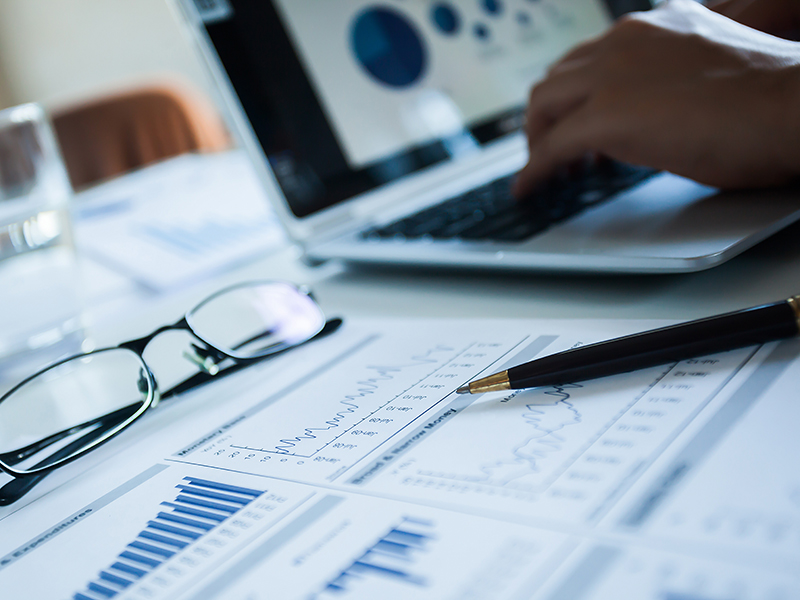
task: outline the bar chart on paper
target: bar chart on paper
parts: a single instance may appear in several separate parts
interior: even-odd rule
[[[414,589],[427,587],[430,583],[427,577],[416,572],[430,546],[436,539],[434,522],[405,516],[400,523],[393,527],[339,574],[325,585],[323,592],[317,596],[320,600],[328,598],[341,598],[358,586],[363,594],[365,588],[373,588],[377,592],[387,593],[388,589],[406,589],[408,594],[412,594]]]
[[[307,600],[361,600],[413,598],[419,600],[494,598],[512,598],[545,578],[551,571],[548,563],[570,551],[573,546],[566,535],[521,525],[390,500],[346,494],[327,494],[323,493],[292,514],[275,535],[258,540],[238,563],[195,589],[184,600],[270,600],[274,598],[303,598]]]
[[[175,501],[161,503],[162,508],[138,535],[117,556],[114,561],[81,591],[73,596],[74,600],[99,600],[113,597],[124,591],[134,588],[136,584],[162,567],[166,572],[157,576],[158,580],[141,590],[150,590],[151,586],[168,587],[168,578],[183,574],[181,568],[170,563],[174,560],[184,568],[196,567],[211,554],[210,549],[224,546],[214,536],[219,534],[224,538],[236,537],[231,531],[245,528],[254,520],[258,520],[265,506],[252,505],[266,492],[193,477],[185,477],[176,487]],[[180,557],[184,550],[191,551]]]
[[[172,597],[204,576],[278,521],[311,494],[292,484],[268,485],[257,478],[190,468],[176,469],[159,465],[82,510],[83,517],[58,524],[27,545],[36,547],[36,552],[14,561],[2,573],[4,585],[10,597],[69,598],[76,600],[101,600],[117,597],[157,600]],[[29,573],[43,565],[59,573],[58,577],[30,581]]]

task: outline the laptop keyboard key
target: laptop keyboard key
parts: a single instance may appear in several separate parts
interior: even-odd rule
[[[570,169],[563,169],[552,179],[542,185],[527,198],[519,201],[511,195],[513,176],[504,177],[390,224],[363,232],[361,236],[369,240],[430,238],[441,240],[458,238],[465,240],[490,240],[510,242],[521,242],[574,215],[651,176],[655,171],[618,163],[605,159],[591,160]]]
[[[549,228],[550,224],[543,221],[530,220],[521,222],[508,229],[498,232],[492,236],[492,240],[496,241],[519,242],[524,241]]]

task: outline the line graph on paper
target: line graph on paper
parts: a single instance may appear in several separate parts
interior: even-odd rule
[[[503,435],[510,439],[518,435],[519,441],[510,446],[508,455],[479,464],[477,474],[470,475],[441,471],[419,471],[424,476],[451,480],[480,482],[486,485],[532,490],[540,486],[536,482],[551,470],[547,464],[568,446],[570,435],[569,429],[579,426],[583,420],[583,415],[571,400],[573,392],[584,388],[580,383],[546,389],[539,394],[520,392],[509,396],[500,402],[507,403],[525,402],[517,419],[503,428]]]
[[[619,395],[620,403],[603,402],[597,399],[595,390],[576,384],[516,392],[501,400],[500,406],[489,409],[486,405],[476,405],[466,411],[459,423],[452,424],[450,431],[440,433],[441,441],[446,435],[449,451],[429,454],[416,470],[416,475],[426,479],[452,482],[463,490],[467,484],[533,493],[544,491],[591,446],[605,433],[609,431],[644,394],[667,374],[664,370],[641,373],[625,393]],[[480,420],[480,430],[465,434],[469,427]],[[609,407],[611,413],[606,420],[602,420]]]
[[[417,401],[428,399],[423,395],[411,395],[408,388],[401,391],[399,397],[385,396],[379,399],[384,384],[393,381],[407,372],[421,371],[427,377],[439,375],[447,379],[451,373],[441,372],[453,363],[441,359],[456,358],[465,353],[446,346],[438,346],[423,353],[413,356],[407,362],[392,365],[384,364],[366,366],[367,376],[357,382],[353,389],[336,398],[330,411],[313,420],[314,425],[297,428],[287,435],[279,437],[277,441],[257,447],[232,444],[232,448],[263,453],[304,458],[312,458],[348,434],[370,436],[370,431],[355,428],[378,424],[387,421],[375,416],[398,400]],[[434,369],[432,373],[428,373],[430,367]],[[378,401],[369,402],[373,398]]]
[[[652,462],[714,396],[723,384],[749,359],[751,352],[744,350],[584,383],[520,391],[497,401],[477,401],[441,429],[404,453],[393,465],[360,484],[377,491],[430,501],[453,501],[474,507],[515,510],[530,513],[531,504],[536,506],[536,515],[571,520],[596,518],[615,494],[619,494],[646,465]]]
[[[468,400],[457,399],[453,391],[462,384],[519,356],[545,337],[493,333],[480,335],[455,329],[433,339],[448,341],[420,347],[420,332],[393,332],[353,352],[330,374],[303,382],[275,401],[236,420],[177,455],[174,460],[314,483],[346,482],[361,489],[429,502],[454,502],[475,508],[504,509],[529,514],[533,503],[537,514],[566,515],[570,520],[592,518],[666,448],[751,355],[749,349],[574,385],[527,390],[506,396],[492,394]],[[553,346],[568,347],[576,340],[558,339]]]
[[[426,347],[409,349],[409,344],[398,344],[397,339],[386,337],[362,348],[340,365],[336,374],[307,381],[277,401],[224,428],[225,433],[177,457],[186,462],[288,477],[304,481],[317,482],[335,479],[379,447],[400,435],[418,419],[438,406],[454,400],[454,390],[475,375],[530,341],[527,337],[516,334],[487,341],[476,341],[473,334],[457,333],[448,337],[448,344],[432,343]]]

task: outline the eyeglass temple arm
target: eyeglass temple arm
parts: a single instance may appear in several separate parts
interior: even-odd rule
[[[210,346],[202,346],[195,343],[191,344],[193,351],[184,351],[184,357],[209,375],[215,376],[219,374],[219,370],[218,366],[221,362],[230,357]],[[232,349],[237,350],[258,340],[266,338],[274,334],[274,330],[268,329],[261,333],[255,335],[233,346]],[[270,355],[265,355],[265,358]]]
[[[238,344],[234,345],[231,349],[237,350],[247,345],[257,341],[268,337],[274,334],[275,330],[273,329],[268,329],[263,332],[255,335],[248,339],[246,339]]]
[[[339,318],[333,318],[328,320],[324,326],[315,336],[304,342],[258,358],[246,360],[237,360],[233,365],[220,370],[215,376],[205,372],[200,372],[167,390],[161,393],[161,401],[185,392],[236,372],[255,363],[276,357],[288,351],[311,342],[325,337],[337,331],[344,322]],[[197,351],[206,352],[213,356],[218,354],[214,349],[203,349],[196,347]]]
[[[119,422],[124,420],[139,408],[135,404],[111,414],[116,414],[119,418],[93,430],[36,464],[33,468],[44,468],[88,446],[95,440],[102,436]],[[7,506],[18,500],[28,492],[52,471],[45,471],[40,473],[15,478],[10,482],[0,487],[0,506]],[[107,415],[103,420],[111,416]],[[75,458],[81,455],[76,454]]]

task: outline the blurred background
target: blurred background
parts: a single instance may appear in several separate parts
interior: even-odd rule
[[[76,308],[82,327],[77,333],[83,349],[141,335],[149,326],[140,315],[152,310],[155,325],[173,318],[205,294],[205,285],[217,289],[215,278],[268,254],[283,244],[284,236],[245,153],[235,150],[214,106],[215,91],[171,0],[0,0],[0,110],[34,101],[42,105],[53,126],[72,188],[57,209],[68,207],[69,215],[49,242],[8,256],[0,255],[0,281],[18,295],[0,294],[0,389],[33,371],[29,360],[37,367],[78,349],[60,333],[42,345],[32,341],[40,332],[43,314],[55,313],[52,305],[64,305],[65,290],[79,295]],[[42,257],[42,265],[56,264],[44,258],[53,238],[60,240],[71,259],[63,261],[65,274],[59,280],[32,267],[27,259]],[[3,232],[22,230],[43,210],[38,204],[24,214],[0,214],[0,251]],[[112,110],[98,110],[98,102],[124,97],[133,90],[155,91],[149,102],[122,103]],[[21,345],[9,341],[8,323],[19,323]],[[164,303],[163,315],[154,311]],[[189,94],[170,95],[173,89]]]
[[[168,0],[0,0],[0,108],[31,101],[42,102],[49,110],[105,91],[156,79],[179,80],[209,94],[211,87],[187,37],[183,34],[175,9]]]

